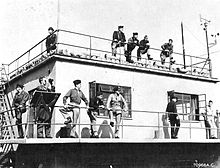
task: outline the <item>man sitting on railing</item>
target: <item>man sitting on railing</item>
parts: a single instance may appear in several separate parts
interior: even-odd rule
[[[110,120],[110,124],[113,128],[114,127],[113,116],[114,114],[116,122],[115,129],[115,138],[119,138],[119,126],[121,122],[122,114],[123,112],[127,111],[127,104],[124,98],[120,93],[121,89],[118,86],[113,89],[114,93],[110,94],[107,101],[107,108],[109,112]]]
[[[141,59],[141,55],[147,54],[147,56],[148,60],[152,60],[153,58],[150,57],[149,50],[150,47],[148,37],[149,36],[145,35],[143,40],[140,41],[140,43],[139,47],[137,51],[137,61],[140,61]]]
[[[54,29],[51,27],[49,27],[48,30],[49,35],[47,36],[46,43],[47,55],[50,55],[54,53],[54,50],[56,50],[56,46],[57,38],[56,34],[52,33],[54,32]]]
[[[132,52],[135,47],[138,46],[139,46],[138,34],[136,31],[134,34],[133,32],[133,37],[132,37],[128,39],[127,50],[125,52],[126,61],[130,63],[133,63],[134,62],[131,57]]]
[[[26,102],[27,102],[29,98],[29,94],[23,90],[23,85],[19,84],[17,84],[16,89],[17,91],[13,99],[12,107],[14,107],[15,111],[16,120],[16,124],[18,129],[18,138],[24,138],[24,134],[22,126],[22,114],[26,112]]]
[[[164,65],[166,58],[169,57],[170,59],[170,65],[174,64],[175,62],[173,59],[172,55],[173,51],[173,43],[172,45],[173,41],[172,39],[169,39],[169,42],[164,44],[161,46],[162,50],[160,55],[161,59],[161,64]]]
[[[171,131],[171,138],[174,139],[179,138],[177,137],[180,125],[180,121],[179,117],[177,113],[176,103],[178,100],[178,98],[174,96],[171,96],[171,100],[168,104],[166,110],[167,113],[168,111],[169,121],[170,119]]]
[[[125,47],[124,49],[126,40],[124,33],[123,32],[123,26],[118,26],[118,31],[114,31],[113,34],[113,40],[111,45],[112,49],[112,55],[115,56],[116,56],[117,52],[118,47],[120,49],[120,53],[118,54],[123,54],[124,56]]]
[[[101,108],[105,108],[104,104],[102,98],[103,100],[103,94],[101,92],[97,92],[96,96],[91,102],[90,100],[89,107],[88,112],[87,112],[91,122],[91,137],[94,138],[98,138],[98,130],[96,124],[96,119],[99,112],[100,107]]]
[[[88,101],[85,96],[81,90],[81,80],[77,80],[73,81],[75,87],[74,89],[70,89],[67,93],[63,98],[64,109],[60,109],[60,111],[64,116],[67,120],[64,124],[70,124],[72,121],[70,115],[67,113],[72,112],[73,114],[72,119],[73,117],[73,123],[74,123],[72,127],[71,128],[70,136],[71,138],[75,138],[77,137],[76,130],[76,124],[78,120],[80,113],[80,107],[81,101],[82,99],[85,103],[87,107],[88,105]],[[67,99],[70,98],[70,103],[67,104]]]

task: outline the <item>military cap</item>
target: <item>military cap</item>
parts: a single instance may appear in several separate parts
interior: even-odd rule
[[[133,34],[134,37],[134,35],[138,35],[137,31],[136,33],[135,31]]]
[[[54,31],[54,30],[51,26],[50,28],[49,26],[48,31],[50,30]]]
[[[118,29],[123,28],[125,26],[120,26],[122,25],[118,26]]]
[[[81,83],[81,80],[74,80],[73,82],[75,86]]]

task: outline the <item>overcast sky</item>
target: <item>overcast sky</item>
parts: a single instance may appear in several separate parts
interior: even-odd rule
[[[118,25],[124,25],[124,31],[127,39],[132,36],[132,32],[138,32],[141,40],[146,33],[149,37],[151,47],[158,48],[171,37],[174,41],[174,51],[182,53],[181,34],[180,25],[182,21],[184,25],[185,45],[186,53],[193,55],[201,55],[206,54],[206,49],[205,32],[200,24],[199,13],[202,17],[212,21],[208,26],[209,38],[210,42],[214,42],[210,35],[220,32],[220,0],[134,0],[60,0],[59,27],[60,28],[111,39],[113,30],[116,30]],[[48,27],[52,26],[57,29],[58,7],[58,0],[1,0],[0,3],[1,8],[0,13],[1,24],[0,25],[0,34],[1,58],[0,63],[9,63],[27,50],[46,36]],[[219,68],[220,58],[220,45],[212,47],[210,52],[217,52],[210,55],[213,63],[213,76],[220,78]],[[220,44],[220,37],[218,41]]]

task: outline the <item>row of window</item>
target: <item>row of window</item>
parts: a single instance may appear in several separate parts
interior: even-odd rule
[[[179,116],[181,120],[200,120],[200,118],[199,114],[202,113],[206,106],[206,96],[205,94],[201,95],[190,94],[180,93],[172,91],[168,91],[167,93],[168,97],[168,102],[170,99],[170,95],[172,94],[178,98],[177,107],[178,113],[183,114]],[[96,93],[98,92],[102,92],[103,94],[103,100],[105,105],[106,105],[108,97],[113,91],[113,88],[117,85],[113,85],[105,84],[91,82],[89,85],[90,94],[89,95],[90,101],[96,97]],[[127,102],[128,108],[128,112],[123,116],[127,118],[132,118],[132,110],[131,112],[132,107],[131,100],[132,100],[131,87],[124,86],[120,86],[121,88],[121,93]],[[106,110],[100,109],[99,112],[99,116],[108,116],[108,112]]]

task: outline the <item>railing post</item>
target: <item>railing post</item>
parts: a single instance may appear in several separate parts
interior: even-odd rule
[[[121,136],[123,140],[123,123],[124,119],[123,121],[124,117],[122,112],[121,122],[122,124],[122,129]]]
[[[219,126],[219,114],[218,110],[216,110],[217,120],[217,138],[220,139]]]
[[[43,51],[43,41],[41,44],[41,54]]]
[[[192,61],[192,57],[190,55],[190,59],[191,69],[191,76],[193,72]]]
[[[81,107],[79,107],[79,119],[78,132],[79,140],[81,138],[81,134],[80,130],[81,126],[80,128],[81,124]],[[77,123],[76,124],[77,126]]]
[[[30,49],[28,52],[28,63],[30,59]]]
[[[93,37],[89,36],[90,44],[90,48],[89,46],[90,51],[90,55],[89,53],[90,56],[90,60],[92,56],[91,55],[92,42],[92,38]]]
[[[191,135],[192,131],[191,128],[192,130],[191,125],[191,119],[189,121],[190,121],[190,129],[189,127],[190,131],[189,129],[190,137],[191,140]],[[191,117],[191,115],[190,113],[190,119]]]
[[[209,61],[209,74],[211,78],[212,76],[212,68],[211,59],[207,60]]]
[[[158,116],[158,138],[157,136],[158,140],[160,136],[160,112],[157,112]]]

